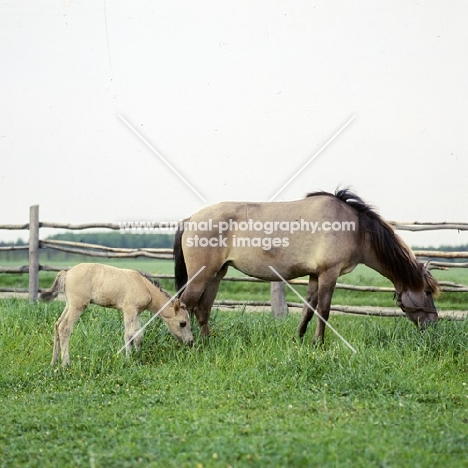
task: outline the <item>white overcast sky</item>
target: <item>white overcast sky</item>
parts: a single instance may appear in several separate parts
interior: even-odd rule
[[[40,220],[76,223],[96,221],[178,220],[207,205],[224,200],[267,201],[355,115],[354,119],[275,199],[292,200],[318,189],[333,191],[337,185],[351,186],[361,197],[375,205],[386,219],[408,221],[468,221],[468,85],[468,2],[394,0],[386,2],[364,1],[180,1],[4,0],[0,7],[0,223],[26,223],[30,204],[40,204]],[[412,244],[468,243],[468,233],[402,234]],[[124,118],[207,201],[203,201],[124,123]],[[0,230],[0,240],[21,235]]]

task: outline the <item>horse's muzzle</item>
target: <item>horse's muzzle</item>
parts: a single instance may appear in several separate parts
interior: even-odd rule
[[[433,326],[437,324],[438,320],[438,315],[436,311],[427,312],[420,310],[422,311],[410,311],[412,312],[405,311],[406,314],[410,319],[419,329],[424,330],[429,326]]]

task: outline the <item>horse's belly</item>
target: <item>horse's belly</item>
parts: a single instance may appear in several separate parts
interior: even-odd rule
[[[288,280],[303,276],[314,274],[314,267],[303,262],[280,262],[270,258],[270,261],[259,261],[259,259],[254,257],[244,257],[229,262],[233,267],[247,275],[250,276],[268,281],[276,281],[281,280],[281,278]]]
[[[113,308],[118,306],[118,303],[121,299],[119,291],[104,291],[98,290],[93,292],[90,302],[100,306]]]
[[[270,281],[277,281],[280,276],[287,280],[305,276],[314,275],[318,276],[329,268],[338,269],[339,274],[343,274],[352,270],[358,262],[354,241],[349,234],[342,234],[334,233],[327,236],[321,235],[302,237],[291,235],[286,245],[272,246],[267,244],[263,246],[243,246],[233,245],[229,254],[230,265],[248,275]]]

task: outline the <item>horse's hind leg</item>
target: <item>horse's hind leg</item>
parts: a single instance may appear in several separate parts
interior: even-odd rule
[[[214,258],[210,258],[212,264],[205,265],[203,271],[199,270],[198,276],[190,275],[189,278],[193,278],[187,285],[182,294],[180,300],[186,307],[189,311],[195,313],[203,336],[209,335],[209,329],[208,322],[210,314],[210,310],[216,296],[219,287],[219,283],[226,273],[228,267],[221,265],[221,268]]]
[[[314,277],[310,277],[309,280],[306,297],[307,305],[305,303],[302,310],[302,316],[298,331],[299,331],[299,337],[302,339],[307,330],[308,325],[314,314],[314,310],[316,309],[318,300],[318,280]]]
[[[194,310],[198,322],[200,327],[201,334],[204,336],[208,336],[210,332],[209,325],[209,320],[211,309],[219,289],[220,283],[228,270],[228,266],[226,265],[220,269],[216,275],[207,285]]]
[[[59,357],[60,351],[59,325],[67,314],[68,310],[68,304],[67,304],[58,320],[56,322],[54,326],[54,338],[53,355],[51,363],[51,365],[55,365],[57,362]]]
[[[74,326],[76,322],[84,310],[87,306],[87,304],[81,305],[79,307],[73,304],[68,304],[66,312],[59,320],[57,328],[59,343],[61,350],[61,354],[62,366],[68,365],[70,361],[69,356],[69,340]]]

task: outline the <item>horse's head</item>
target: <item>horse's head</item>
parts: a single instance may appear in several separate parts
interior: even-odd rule
[[[400,292],[396,291],[397,304],[412,322],[423,329],[431,322],[437,322],[438,318],[437,310],[433,298],[440,293],[440,288],[435,278],[430,273],[424,265],[421,265],[424,283],[424,289],[420,291],[408,290],[404,290]]]
[[[168,327],[170,331],[180,342],[192,345],[194,340],[190,325],[190,319],[189,314],[184,304],[182,304],[178,298],[169,304],[161,313],[161,317]]]
[[[411,291],[404,291],[396,294],[397,304],[403,311],[411,321],[421,328],[426,328],[429,322],[437,322],[438,318],[437,310],[434,303],[431,291],[423,291],[419,292]]]

